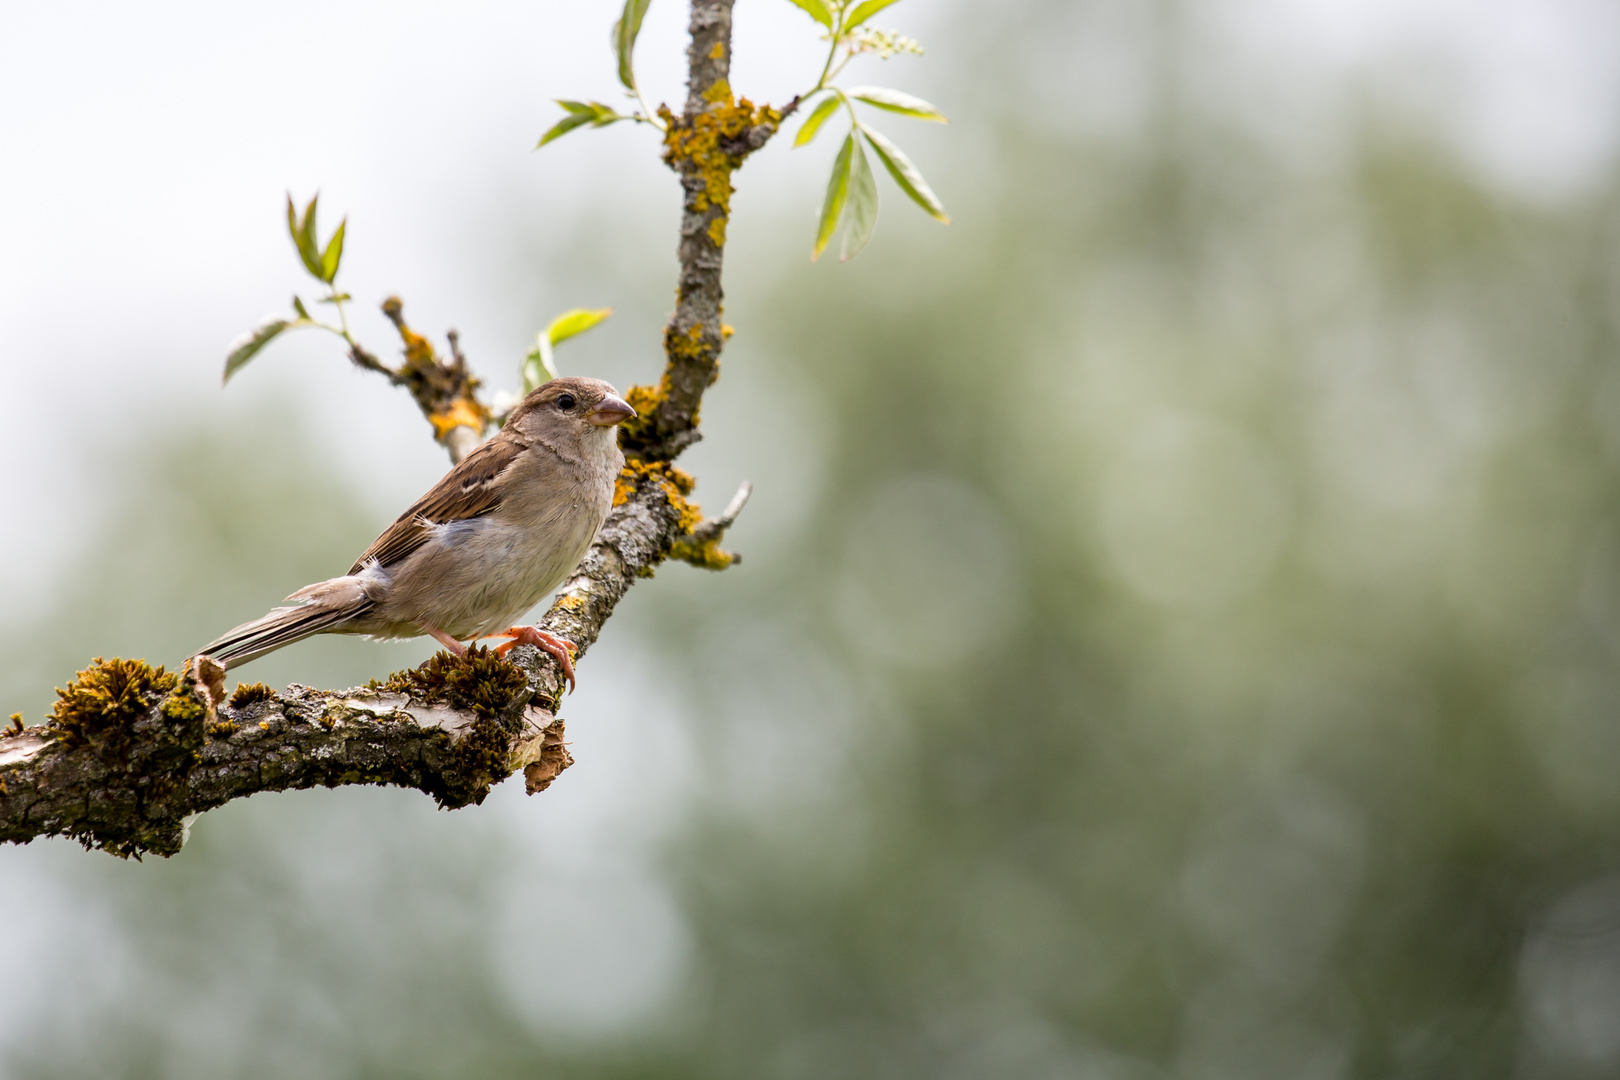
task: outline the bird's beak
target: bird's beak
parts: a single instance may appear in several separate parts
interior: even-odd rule
[[[597,426],[610,427],[637,415],[634,409],[626,402],[617,396],[609,394],[586,415],[586,419]]]

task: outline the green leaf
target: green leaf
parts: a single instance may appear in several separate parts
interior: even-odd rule
[[[342,256],[346,226],[346,216],[331,238],[320,260],[322,280],[329,284],[334,281]]]
[[[543,332],[537,338],[537,345],[529,350],[521,367],[523,393],[527,395],[539,386],[557,377],[554,360],[549,342]]]
[[[537,144],[536,149],[544,146],[565,134],[590,122],[592,118],[589,113],[582,114],[571,112],[544,133]]]
[[[844,262],[854,257],[866,246],[874,231],[878,210],[878,199],[875,178],[860,144],[856,141],[852,155],[848,201],[847,223],[841,243],[840,261]]]
[[[832,15],[823,0],[789,0],[808,14],[819,23],[832,30],[833,22]]]
[[[319,278],[319,259],[311,238],[315,204],[315,200],[312,200],[304,216],[299,215],[289,192],[287,199],[288,234],[294,243],[303,264],[310,273]]]
[[[840,105],[840,97],[833,95],[823,100],[805,120],[795,137],[793,144],[795,148],[806,145],[814,139],[822,125]]]
[[[561,99],[555,99],[566,111],[567,115],[544,134],[536,145],[537,149],[577,128],[588,124],[598,127],[605,126],[626,118],[610,107],[597,102],[584,102]]]
[[[613,314],[613,308],[593,309],[574,308],[556,317],[548,326],[545,333],[552,345],[556,345],[572,337],[591,329],[604,321]]]
[[[853,128],[844,141],[834,162],[828,184],[815,243],[811,257],[812,261],[816,261],[828,243],[840,220],[848,194],[852,157],[857,145]]]
[[[860,87],[847,91],[848,96],[886,110],[920,119],[948,124],[948,118],[933,105],[922,99],[895,90],[876,87]]]
[[[896,2],[898,0],[863,0],[853,11],[843,27],[846,32],[859,26],[872,16]]]
[[[307,270],[314,276],[324,281],[322,275],[320,254],[316,238],[316,228],[318,193],[309,202],[299,223],[298,234],[295,241],[301,258]]]
[[[537,335],[536,346],[529,351],[520,369],[525,394],[547,381],[559,377],[554,354],[554,346],[597,326],[613,314],[613,308],[593,309],[574,308],[556,317]]]
[[[612,36],[618,63],[618,78],[627,89],[635,90],[636,86],[634,78],[632,60],[633,49],[651,0],[625,0],[622,17],[614,24]]]
[[[353,299],[351,295],[345,292],[338,292],[328,296],[318,298],[317,303],[335,304],[349,301]]]
[[[295,294],[292,299],[293,306],[300,319],[304,321],[313,321],[301,299]]]
[[[951,222],[940,201],[916,167],[898,147],[880,134],[862,124],[857,124],[859,128],[875,151],[894,180],[909,197],[937,220],[947,225]]]
[[[268,343],[294,323],[279,317],[272,316],[263,321],[260,325],[232,342],[225,364],[222,382],[228,382],[237,371],[244,366]]]

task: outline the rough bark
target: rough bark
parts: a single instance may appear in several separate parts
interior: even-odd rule
[[[0,737],[0,839],[21,842],[43,835],[67,835],[124,856],[179,851],[191,816],[254,792],[353,784],[384,784],[419,789],[449,808],[481,802],[492,785],[522,767],[531,793],[542,789],[571,762],[555,712],[562,689],[561,671],[550,657],[524,645],[510,654],[517,671],[496,664],[478,709],[398,687],[369,688],[329,691],[295,685],[280,693],[259,689],[224,701],[222,672],[193,671],[151,679],[99,661],[63,694],[55,720]],[[679,246],[680,280],[677,308],[665,332],[667,365],[659,385],[631,391],[644,415],[620,434],[629,463],[618,483],[614,508],[599,537],[539,624],[587,652],[627,589],[668,556],[719,569],[736,560],[716,547],[747,496],[744,490],[721,517],[707,521],[684,499],[693,482],[667,463],[696,439],[701,396],[716,377],[723,342],[721,272],[732,172],[773,134],[781,114],[733,101],[728,83],[732,0],[692,0],[689,97],[681,117],[669,116],[664,158],[680,176],[686,199]],[[488,417],[457,348],[448,365],[424,352],[392,300],[390,312],[407,343],[407,364],[396,373],[365,353],[354,360],[407,386],[453,458],[464,452],[473,417]]]

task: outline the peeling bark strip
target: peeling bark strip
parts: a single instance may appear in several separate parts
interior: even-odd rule
[[[49,725],[11,729],[0,741],[0,841],[25,842],[37,836],[67,835],[119,855],[175,854],[184,842],[190,817],[255,792],[354,784],[385,784],[422,790],[448,809],[481,802],[494,784],[522,767],[530,794],[545,788],[571,761],[556,710],[564,683],[556,661],[531,646],[519,646],[503,663],[482,652],[462,661],[440,653],[424,669],[396,674],[381,686],[332,692],[295,685],[278,694],[263,686],[242,687],[224,702],[222,672],[167,674],[137,661],[97,662],[65,690]],[[686,200],[678,252],[681,266],[678,304],[665,333],[667,365],[658,387],[635,387],[628,396],[642,415],[620,429],[628,463],[616,486],[614,508],[595,543],[541,621],[541,629],[573,641],[583,656],[629,588],[671,555],[718,570],[736,560],[716,546],[747,497],[743,490],[721,517],[707,522],[685,498],[694,481],[668,463],[696,439],[702,393],[715,380],[726,329],[721,326],[721,271],[733,171],[774,134],[782,113],[733,99],[728,81],[732,0],[692,0],[689,97],[682,117],[670,117],[664,157],[681,178]],[[448,405],[468,399],[467,412],[486,416],[469,376],[450,387],[424,387],[412,394],[444,443],[474,428]],[[431,690],[434,678],[455,686],[444,701]],[[398,377],[368,355],[355,361]]]

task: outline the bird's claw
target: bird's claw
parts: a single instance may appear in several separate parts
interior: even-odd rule
[[[576,682],[571,653],[578,651],[574,643],[531,626],[512,627],[493,636],[513,638],[496,647],[497,654],[504,657],[511,649],[521,644],[532,645],[549,655],[557,661],[571,693],[575,688]]]

